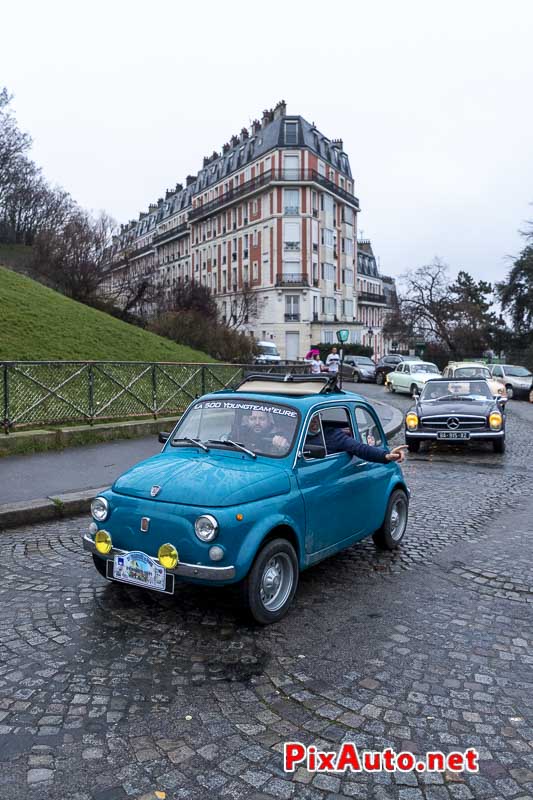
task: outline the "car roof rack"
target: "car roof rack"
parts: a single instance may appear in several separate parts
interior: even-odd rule
[[[266,374],[248,374],[234,391],[272,394],[295,395],[299,396],[323,394],[338,393],[342,392],[337,383],[337,375],[324,376],[318,375],[302,375],[286,373],[286,375]]]

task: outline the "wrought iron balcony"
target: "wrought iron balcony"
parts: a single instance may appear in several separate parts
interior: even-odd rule
[[[383,294],[374,293],[362,291],[357,293],[357,298],[359,303],[371,303],[381,305],[387,305],[386,296]]]
[[[160,244],[167,241],[171,241],[187,233],[188,231],[188,224],[189,223],[185,222],[172,229],[163,232],[156,235],[153,240],[153,244]]]
[[[284,250],[289,251],[299,251],[300,249],[300,242],[298,241],[288,241],[284,242]]]
[[[314,170],[283,169],[281,170],[271,170],[240,185],[231,189],[210,202],[197,206],[189,211],[189,220],[196,220],[207,217],[217,210],[243,197],[258,192],[273,182],[286,183],[316,183],[359,210],[359,202],[358,198]]]
[[[307,274],[299,273],[284,273],[276,275],[276,286],[302,286],[307,287],[309,286],[309,282]]]
[[[297,206],[285,206],[284,209],[284,214],[287,215],[299,215],[300,211],[299,207]]]
[[[299,322],[300,320],[300,313],[285,313],[284,318],[285,322]]]

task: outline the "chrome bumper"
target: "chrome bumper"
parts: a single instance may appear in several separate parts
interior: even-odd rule
[[[166,569],[166,572],[184,578],[191,578],[214,581],[221,581],[233,578],[235,575],[235,566],[217,567],[198,565],[179,562],[175,568],[171,569]],[[116,555],[125,555],[128,551],[112,547],[108,554],[104,555],[98,552],[95,546],[93,539],[87,534],[83,534],[83,549],[105,560],[113,560]],[[150,556],[155,561],[159,563],[157,558]]]
[[[466,439],[442,439],[439,441],[467,441],[473,439],[497,439],[503,437],[505,434],[505,430],[500,431],[487,431],[483,432],[461,431],[459,432],[469,432],[470,436]],[[410,438],[431,439],[437,439],[437,431],[405,431],[405,435],[406,439]]]

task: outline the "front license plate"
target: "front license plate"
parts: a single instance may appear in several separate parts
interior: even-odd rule
[[[171,589],[167,588],[167,577],[166,570],[149,556],[139,551],[134,551],[115,556],[113,563],[113,579],[119,581],[162,592],[171,593],[173,590],[173,580],[170,581]],[[167,576],[173,578],[175,576]]]
[[[470,432],[466,431],[458,432],[460,431],[440,431],[436,434],[438,439],[454,440],[465,440],[470,438]]]

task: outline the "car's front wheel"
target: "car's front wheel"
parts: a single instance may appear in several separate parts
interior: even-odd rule
[[[392,393],[394,393],[396,390],[391,381],[389,379],[387,382],[387,389]]]
[[[412,397],[414,397],[418,395],[418,388],[416,384],[414,383],[413,383],[410,388],[410,393]]]
[[[418,453],[420,449],[420,444],[421,444],[420,440],[416,439],[410,439],[406,438],[406,443],[408,447],[409,452]]]
[[[502,438],[496,439],[493,440],[493,450],[496,454],[497,453],[501,454],[505,452],[505,439],[503,436]]]
[[[360,378],[359,374],[355,369],[352,374],[352,381],[356,383],[359,382]]]
[[[107,578],[107,570],[106,559],[103,559],[98,556],[94,554],[92,556],[95,568],[99,573],[102,577]]]
[[[513,399],[514,395],[514,390],[512,385],[508,384],[505,387],[508,400],[509,399]]]
[[[377,547],[381,549],[393,550],[397,548],[403,539],[406,530],[408,518],[408,499],[404,490],[397,489],[392,492],[388,502],[384,521],[380,529],[373,534],[373,540]]]
[[[278,538],[267,542],[258,553],[250,571],[241,584],[241,596],[244,602],[246,609],[256,622],[263,625],[269,624],[279,620],[285,615],[289,608],[297,588],[299,577],[298,560],[293,546],[286,539]]]

